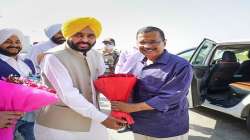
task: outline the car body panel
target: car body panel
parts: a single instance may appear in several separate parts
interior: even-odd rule
[[[208,108],[221,112],[225,113],[230,115],[241,119],[245,119],[246,117],[247,116],[243,116],[242,113],[246,106],[248,106],[250,102],[250,93],[248,96],[244,98],[241,102],[234,106],[230,108],[227,108],[216,105],[211,104],[208,100],[205,100],[204,104],[203,102],[201,106],[203,106],[207,108]]]

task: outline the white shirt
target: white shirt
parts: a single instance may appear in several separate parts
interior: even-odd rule
[[[24,60],[21,59],[21,57],[17,56],[17,61],[15,58],[0,54],[0,59],[2,59],[4,61],[17,71],[21,76],[25,77],[29,76],[30,72],[31,74],[32,72],[28,65],[22,61]]]
[[[37,56],[42,53],[45,52],[50,49],[58,45],[58,44],[53,43],[51,40],[49,40],[45,42],[42,42],[33,46],[32,47],[31,51],[29,52],[28,57],[33,63],[37,72],[40,72],[40,68],[38,63],[37,60]]]
[[[122,52],[120,56],[117,64],[115,69],[115,73],[130,73],[134,70],[137,65],[137,63],[140,63],[143,59],[145,57],[142,53],[141,54],[137,48],[133,48],[133,49]],[[139,72],[134,72],[136,73],[140,72],[138,71]]]
[[[80,94],[78,89],[74,87],[73,88],[73,83],[71,78],[67,70],[61,62],[52,54],[47,54],[41,63],[41,69],[55,89],[56,89],[57,93],[57,94],[64,104],[68,106],[72,109],[77,112],[83,116],[88,117],[94,120],[99,123],[103,121],[107,118],[107,117],[108,116],[101,112],[91,103]]]

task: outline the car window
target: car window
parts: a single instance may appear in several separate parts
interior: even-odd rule
[[[238,60],[238,62],[242,63],[243,62],[249,59],[247,55],[248,55],[248,50],[246,50],[242,52],[236,54],[236,56]]]
[[[216,51],[211,62],[213,63],[211,64],[215,64],[218,63],[222,58],[222,56],[225,51],[229,51],[234,52],[235,55],[237,59],[237,62],[243,63],[241,62],[248,60],[247,53],[248,55],[248,50],[241,51],[236,49],[223,49],[225,50],[218,49],[220,50],[216,50]]]
[[[191,57],[195,50],[196,49],[191,49],[193,50],[189,50],[179,54],[177,55],[187,60],[188,61],[189,61]]]
[[[211,64],[215,64],[219,62],[222,58],[222,56],[225,50],[216,50],[216,51],[211,62],[213,63]]]
[[[206,60],[208,55],[211,51],[214,46],[214,42],[209,40],[205,40],[200,46],[198,49],[198,50],[192,59],[191,62],[194,65],[200,65],[204,64]]]

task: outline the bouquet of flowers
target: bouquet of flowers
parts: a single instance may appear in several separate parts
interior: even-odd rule
[[[47,87],[36,83],[29,79],[18,77],[12,75],[7,78],[1,78],[4,80],[0,80],[0,111],[10,111],[29,112],[33,111],[47,105],[57,103],[58,99],[57,95],[55,94],[55,90],[47,88]],[[10,128],[1,128],[0,131],[0,138],[4,140],[12,140],[13,138],[13,132],[15,128],[14,126]]]
[[[98,77],[98,79],[94,81],[95,86],[97,90],[98,91],[104,95],[108,100],[113,101],[119,101],[128,102],[130,96],[137,79],[136,78],[136,77],[131,74],[109,74],[111,75],[106,75]],[[132,124],[134,123],[133,119],[128,113],[117,111],[112,111],[111,114],[113,117],[126,120],[128,124]]]

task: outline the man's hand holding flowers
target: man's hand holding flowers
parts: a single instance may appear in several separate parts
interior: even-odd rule
[[[0,111],[0,128],[8,128],[14,125],[15,125],[16,121],[19,119],[23,116],[23,113],[22,112],[6,111]]]

